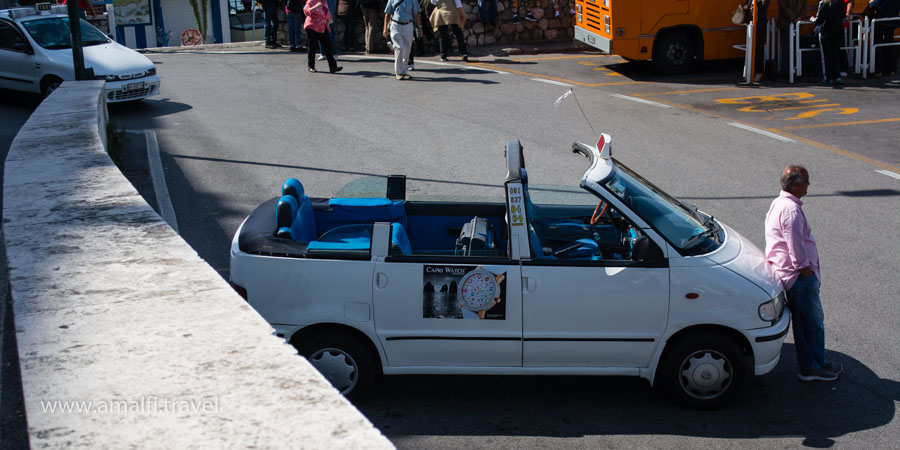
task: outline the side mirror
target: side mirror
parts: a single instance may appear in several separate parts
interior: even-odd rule
[[[637,261],[642,261],[646,259],[651,242],[647,236],[641,236],[635,240],[632,246],[632,260]]]
[[[14,50],[23,52],[24,53],[29,54],[33,54],[33,52],[29,46],[24,42],[15,42],[13,45]]]

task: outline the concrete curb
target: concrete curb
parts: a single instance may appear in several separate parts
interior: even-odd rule
[[[272,335],[273,329],[149,207],[104,152],[106,108],[102,81],[66,82],[38,107],[13,141],[5,166],[4,201],[4,227],[29,436],[32,447],[60,447],[64,446],[168,448],[207,447],[392,448],[392,444],[284,341]]]

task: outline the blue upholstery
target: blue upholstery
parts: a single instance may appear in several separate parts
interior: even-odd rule
[[[574,247],[573,249],[565,252],[561,257],[566,258],[588,258],[593,257],[598,254],[599,248],[597,242],[592,239],[585,238],[579,239],[563,247],[563,248],[570,247]],[[554,251],[560,250],[559,248]]]
[[[277,230],[276,235],[281,238],[292,238],[290,226],[292,225],[295,216],[298,209],[298,203],[295,197],[288,195],[284,195],[278,202],[276,206],[276,218]]]
[[[527,226],[529,237],[529,242],[531,246],[532,258],[541,259],[551,257],[544,254],[542,244],[532,224],[537,220],[537,214],[531,202],[528,188],[527,175],[527,171],[523,168],[521,168],[521,174],[523,193],[523,197],[526,213],[526,217],[528,222]]]
[[[317,211],[316,219],[318,229],[323,230],[349,224],[383,222],[397,222],[407,226],[405,207],[403,201],[393,201],[386,198],[335,198],[328,201],[329,211]]]
[[[277,235],[281,237],[289,237],[297,241],[306,242],[314,241],[317,236],[317,231],[315,219],[315,213],[300,181],[295,178],[290,178],[282,185],[282,197],[276,208],[276,220],[278,228]],[[290,209],[294,211],[292,215],[288,216]]]
[[[396,222],[391,224],[391,240],[392,244],[391,253],[399,252],[405,255],[409,255],[412,254],[412,250],[406,229],[402,224]]]
[[[317,240],[310,242],[308,246],[309,249],[330,250],[368,250],[371,245],[372,224],[354,224],[335,228],[325,233]]]
[[[282,187],[282,195],[290,195],[296,198],[299,204],[301,198],[305,196],[305,192],[303,187],[299,180],[295,178],[290,178],[285,181]]]

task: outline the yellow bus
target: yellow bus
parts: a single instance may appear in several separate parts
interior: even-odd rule
[[[680,73],[689,69],[695,60],[713,60],[744,57],[744,51],[733,47],[746,43],[746,26],[733,24],[731,20],[732,14],[741,0],[576,0],[575,39],[588,44],[605,52],[618,55],[628,60],[644,61],[651,60],[656,68],[665,73]],[[767,13],[770,18],[777,13],[777,1],[771,0]]]

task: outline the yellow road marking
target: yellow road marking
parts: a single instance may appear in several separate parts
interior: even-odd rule
[[[526,76],[544,79],[571,84],[583,87],[590,87],[609,86],[620,85],[643,84],[648,82],[640,81],[608,82],[604,83],[585,83],[573,80],[526,72],[522,71],[518,71],[494,65],[482,63],[469,63],[472,65],[484,68]]]
[[[567,59],[592,58],[615,58],[624,62],[625,60],[615,55],[607,55],[600,54],[596,55],[570,55],[562,56],[542,57],[519,59],[514,59],[512,60],[518,62],[541,61]]]
[[[846,115],[853,114],[859,111],[859,108],[826,108],[805,112],[793,117],[784,120],[792,120],[805,119],[809,118],[814,117],[822,113],[830,111],[842,111],[837,113],[840,115]],[[821,106],[827,106],[826,104]]]
[[[807,129],[831,127],[844,126],[860,125],[895,122],[900,122],[900,118],[888,118],[886,119],[879,119],[862,121],[842,122],[820,124],[804,125],[792,126],[782,128],[785,130],[794,130]]]
[[[840,155],[871,165],[884,169],[900,173],[900,167],[894,166],[832,146],[798,136],[780,129],[771,128],[765,130],[773,133],[802,142],[815,147]],[[657,98],[651,98],[655,101],[681,109],[699,113],[759,128],[756,124],[744,123],[733,119],[725,115],[672,102],[668,102]],[[888,119],[891,121],[900,121],[900,119]]]
[[[638,96],[665,95],[677,95],[695,93],[711,92],[732,90],[743,89],[742,87],[724,87],[722,88],[713,88],[701,89],[689,90],[669,91],[653,93],[641,94],[634,94],[634,96]]]
[[[767,105],[763,104],[747,106],[742,108],[739,108],[738,111],[745,112],[760,112],[783,111],[803,109],[816,108],[820,108],[834,106],[840,106],[840,103],[834,103],[830,104],[814,104],[803,106],[798,106],[778,108],[764,109],[756,109],[759,108],[764,108],[774,106],[772,105]],[[823,101],[828,101],[826,100],[820,100]]]
[[[772,102],[790,100],[797,100],[814,97],[813,93],[801,92],[799,93],[790,93],[770,95],[753,96],[737,98],[720,99],[715,101],[724,104],[744,104],[753,103]]]

